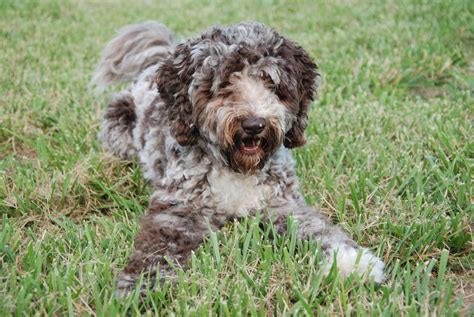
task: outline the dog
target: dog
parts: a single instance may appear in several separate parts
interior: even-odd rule
[[[384,263],[370,251],[361,247],[337,226],[333,225],[319,212],[306,204],[300,191],[291,149],[305,145],[305,131],[309,110],[320,82],[318,67],[309,55],[302,47],[261,23],[249,22],[228,26],[215,26],[194,38],[176,44],[170,31],[157,21],[123,27],[105,48],[93,78],[93,84],[101,89],[114,82],[127,81],[131,83],[126,89],[116,95],[107,107],[98,137],[104,148],[124,159],[138,158],[144,177],[151,183],[154,191],[134,244],[134,251],[124,271],[118,275],[116,288],[117,296],[125,296],[138,286],[143,290],[173,275],[173,265],[185,266],[192,252],[198,248],[210,231],[217,231],[226,223],[242,217],[253,216],[259,211],[264,222],[271,223],[279,234],[286,233],[289,216],[297,222],[297,238],[317,240],[327,258],[327,268],[335,264],[343,276],[353,273],[366,274],[378,284],[384,281]],[[142,274],[146,274],[144,285],[136,285]]]

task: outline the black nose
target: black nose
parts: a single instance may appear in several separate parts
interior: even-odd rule
[[[250,135],[256,135],[262,132],[265,127],[265,119],[261,117],[250,117],[242,122],[242,127],[245,132]]]

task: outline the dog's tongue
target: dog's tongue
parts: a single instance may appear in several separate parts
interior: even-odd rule
[[[246,140],[243,145],[242,150],[243,153],[246,154],[250,155],[255,154],[258,152],[258,147],[259,147],[256,141],[254,140]]]

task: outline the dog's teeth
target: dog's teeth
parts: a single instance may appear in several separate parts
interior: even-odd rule
[[[259,138],[255,143],[256,146],[259,146],[261,141],[260,140]]]

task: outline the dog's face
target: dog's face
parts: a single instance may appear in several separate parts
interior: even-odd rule
[[[233,26],[226,28],[214,28],[202,35],[200,39],[178,45],[174,53],[158,70],[157,81],[160,94],[167,105],[171,133],[182,146],[199,145],[211,153],[214,157],[238,172],[251,173],[262,168],[269,157],[282,145],[291,148],[305,144],[304,131],[306,124],[308,107],[312,100],[319,75],[315,64],[303,49],[261,24],[252,23]]]
[[[242,72],[236,72],[229,75],[228,83],[224,88],[220,88],[210,100],[195,101],[194,108],[196,123],[199,128],[200,136],[205,140],[204,145],[212,151],[219,154],[234,170],[245,173],[252,172],[262,167],[268,158],[272,154],[281,146],[284,135],[294,118],[272,90],[269,82],[262,78],[249,76],[247,69]]]

